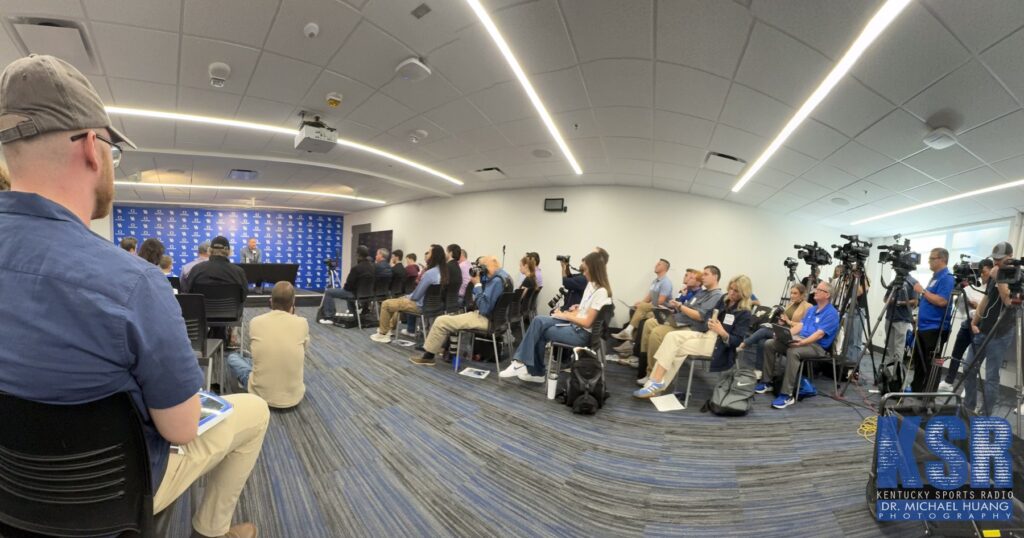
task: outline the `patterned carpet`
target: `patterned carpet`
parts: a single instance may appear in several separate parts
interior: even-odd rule
[[[591,417],[573,415],[568,407],[546,400],[543,386],[512,381],[476,380],[456,375],[450,365],[416,366],[407,361],[412,349],[370,342],[369,331],[321,326],[313,322],[314,308],[299,309],[311,320],[312,342],[306,366],[307,396],[296,409],[273,412],[262,455],[241,499],[235,520],[257,522],[262,537],[533,536],[914,536],[922,534],[921,526],[876,524],[865,507],[865,485],[873,448],[856,432],[862,418],[855,409],[819,395],[782,411],[770,409],[768,395],[757,396],[755,411],[746,417],[726,418],[698,412],[700,405],[710,394],[711,374],[697,371],[689,410],[659,414],[649,402],[632,400],[634,370],[615,364],[609,366],[610,399],[605,409]],[[249,316],[263,312],[259,309],[246,309]],[[183,512],[178,530],[188,522]],[[831,386],[822,379],[818,390]]]

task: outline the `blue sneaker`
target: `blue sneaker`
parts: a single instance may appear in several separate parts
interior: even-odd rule
[[[633,392],[633,397],[640,399],[648,399],[658,395],[665,390],[666,386],[665,382],[659,383],[651,380],[646,386]]]
[[[772,390],[772,384],[760,381],[756,385],[754,391],[757,394],[763,394],[771,390]]]
[[[786,394],[780,394],[771,404],[773,408],[779,409],[783,409],[795,403],[795,398],[792,397]]]

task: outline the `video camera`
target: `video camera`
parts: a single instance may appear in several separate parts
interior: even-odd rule
[[[878,262],[882,264],[890,263],[895,273],[900,276],[905,276],[916,269],[921,262],[921,257],[919,253],[910,251],[910,243],[909,239],[904,239],[903,243],[898,243],[901,236],[898,234],[892,237],[898,242],[891,245],[882,245],[878,246],[879,252]]]
[[[1021,269],[1024,264],[1024,258],[1020,259],[1011,259],[998,266],[998,271],[996,275],[996,284],[1008,284],[1012,293],[1019,294],[1024,290],[1024,270]]]
[[[832,248],[836,249],[833,256],[841,263],[845,265],[863,264],[868,258],[870,253],[871,243],[866,241],[860,240],[858,235],[840,235],[841,238],[846,240],[847,242],[841,245],[832,244]]]
[[[819,246],[816,241],[811,244],[801,245],[794,245],[793,248],[798,249],[797,257],[809,265],[814,266],[830,265],[832,262],[832,258],[824,248]]]
[[[795,272],[799,263],[797,259],[789,257],[784,260],[784,266],[791,272]]]
[[[962,285],[967,285],[977,287],[981,285],[979,263],[967,261],[970,255],[966,254],[961,254],[959,263],[954,266],[952,271],[958,283]]]
[[[339,265],[338,261],[333,258],[326,258],[323,262],[326,266],[328,270],[334,270],[338,269]]]

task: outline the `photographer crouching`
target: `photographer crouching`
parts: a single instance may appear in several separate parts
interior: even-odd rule
[[[478,310],[456,315],[442,315],[435,320],[424,343],[424,355],[410,357],[411,362],[418,365],[434,365],[436,355],[442,352],[448,341],[449,336],[464,330],[488,330],[488,317],[502,294],[513,290],[512,279],[502,268],[496,256],[486,256],[479,258],[469,269],[469,285],[472,285],[472,294]]]

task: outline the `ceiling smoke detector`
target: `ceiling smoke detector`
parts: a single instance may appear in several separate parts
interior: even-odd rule
[[[552,157],[552,152],[545,149],[536,149],[531,152],[532,156],[539,159],[546,159]]]
[[[306,37],[311,39],[315,38],[319,35],[320,29],[318,25],[314,22],[310,22],[304,26],[303,32]]]
[[[408,141],[413,144],[417,144],[427,137],[429,134],[426,130],[420,129],[409,131],[408,136]]]
[[[432,72],[428,66],[421,62],[419,58],[412,57],[403,61],[397,66],[395,70],[399,77],[403,80],[415,82],[427,78]]]
[[[929,147],[936,150],[941,150],[957,144],[957,140],[953,131],[945,127],[940,127],[931,131],[924,137],[923,142]]]
[[[210,85],[216,88],[223,88],[231,73],[231,69],[229,65],[223,62],[214,62],[209,65],[208,71],[210,78]]]

